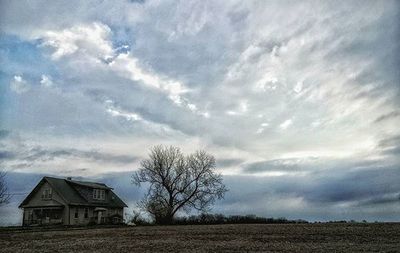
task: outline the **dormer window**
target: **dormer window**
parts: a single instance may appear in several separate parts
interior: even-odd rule
[[[105,190],[99,189],[93,189],[93,199],[98,200],[105,200]]]
[[[50,188],[46,188],[48,189],[44,189],[44,191],[42,193],[42,199],[51,199],[52,197],[52,189]]]

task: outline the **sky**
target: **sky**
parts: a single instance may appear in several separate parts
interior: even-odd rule
[[[108,182],[132,208],[145,190],[131,185],[130,174],[139,168],[141,159],[146,158],[151,147],[159,144],[179,146],[186,154],[202,148],[217,157],[217,173],[222,173],[226,186],[230,189],[225,198],[215,204],[213,211],[228,214],[254,214],[267,217],[282,217],[323,221],[336,220],[400,221],[400,43],[400,3],[396,1],[166,1],[149,0],[141,1],[12,1],[0,0],[0,166],[8,172],[8,185],[14,197],[10,204],[0,208],[0,224],[17,224],[21,218],[17,205],[44,175],[89,179]]]

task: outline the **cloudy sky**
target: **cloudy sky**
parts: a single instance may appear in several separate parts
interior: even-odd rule
[[[15,195],[12,203],[1,210],[3,223],[17,223],[16,205],[43,175],[69,176],[101,180],[111,184],[132,207],[142,191],[130,185],[129,176],[154,144],[178,145],[186,153],[202,148],[215,155],[229,190],[225,199],[216,204],[214,211],[229,214],[245,214],[318,220],[344,219],[400,221],[400,43],[400,3],[396,1],[257,1],[11,1],[0,0],[0,164],[8,172],[9,186]]]

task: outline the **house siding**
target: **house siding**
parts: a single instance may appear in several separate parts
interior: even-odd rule
[[[89,212],[88,213],[88,218],[84,218],[85,207],[83,206],[69,206],[70,213],[69,216],[70,221],[70,225],[86,225],[90,223],[91,222],[97,223],[97,217],[94,211],[96,207],[87,207]],[[102,212],[102,217],[107,218],[108,218],[113,215],[117,214],[123,217],[123,208],[105,208],[106,210]],[[75,212],[77,208],[78,210],[78,218],[75,218]]]
[[[94,208],[92,207],[87,207],[88,208],[88,218],[85,218],[84,213],[85,215],[85,209],[86,207],[82,206],[70,206],[69,208],[70,212],[69,216],[70,220],[70,225],[85,225],[89,224],[89,223],[94,216]],[[75,218],[75,213],[77,209],[78,211],[78,218]]]
[[[58,202],[63,205],[66,205],[65,201],[61,198],[61,196],[57,193],[55,189],[54,189],[46,182],[45,182],[32,197],[26,205],[27,206],[37,207],[38,206],[48,206],[54,203],[52,200],[54,200]],[[52,189],[52,195],[51,199],[42,199],[42,194],[45,189]]]

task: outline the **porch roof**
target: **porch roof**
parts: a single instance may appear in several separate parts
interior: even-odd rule
[[[41,210],[39,209],[48,210],[61,210],[65,207],[63,206],[38,206],[32,207],[28,206],[24,208],[32,208],[34,210]]]

